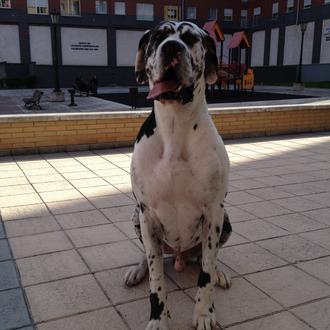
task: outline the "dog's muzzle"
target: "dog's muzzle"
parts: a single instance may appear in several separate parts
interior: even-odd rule
[[[184,47],[181,43],[174,40],[170,40],[165,43],[162,47],[161,55],[163,66],[164,72],[162,78],[155,82],[153,87],[148,94],[147,99],[154,99],[159,101],[174,100],[180,103],[184,104],[192,101],[193,98],[194,84],[185,87],[182,83],[178,73],[182,64],[181,59]]]

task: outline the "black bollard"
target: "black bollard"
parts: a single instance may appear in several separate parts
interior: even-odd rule
[[[70,94],[71,104],[70,102],[69,106],[77,106],[74,101],[75,89],[68,89],[68,91]]]
[[[131,107],[132,109],[136,109],[137,104],[138,92],[138,88],[136,87],[130,87],[129,90],[130,97],[131,103]]]

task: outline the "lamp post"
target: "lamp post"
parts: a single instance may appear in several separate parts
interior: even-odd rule
[[[51,95],[51,101],[57,102],[61,102],[64,101],[64,93],[61,91],[59,82],[59,78],[58,57],[58,48],[57,46],[58,42],[57,37],[57,33],[60,17],[60,13],[56,11],[51,11],[50,14],[51,22],[53,30],[53,52],[54,74],[54,80],[55,86],[53,91]]]
[[[300,24],[301,36],[301,40],[300,55],[299,64],[297,72],[297,77],[296,82],[300,84],[302,83],[301,77],[302,75],[302,61],[303,53],[304,37],[307,27],[307,23],[302,23]]]

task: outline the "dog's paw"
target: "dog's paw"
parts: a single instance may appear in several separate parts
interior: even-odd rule
[[[193,326],[198,330],[211,330],[216,328],[216,318],[214,312],[212,313],[209,314],[211,315],[201,315],[196,318],[197,319],[193,321]]]
[[[162,319],[158,320],[150,320],[146,328],[146,330],[169,330],[167,319],[166,320]]]
[[[232,284],[231,277],[227,274],[223,272],[216,269],[216,285],[224,289],[228,289],[230,288]]]
[[[147,265],[140,263],[140,264],[130,267],[126,273],[124,277],[124,283],[128,286],[130,287],[136,285],[141,282],[146,275],[148,270]]]

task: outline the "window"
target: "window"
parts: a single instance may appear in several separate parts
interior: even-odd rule
[[[171,20],[178,21],[179,19],[179,7],[177,6],[164,6],[164,19],[167,20]]]
[[[141,3],[137,3],[136,6],[136,19],[139,20],[147,21],[151,21],[155,18],[153,18],[154,9],[154,5],[152,4]]]
[[[224,9],[224,21],[232,21],[233,19],[233,9]]]
[[[196,7],[187,7],[186,14],[186,19],[196,19]]]
[[[80,14],[80,0],[62,0],[60,1],[61,15],[66,16],[79,16]]]
[[[247,10],[245,9],[243,10],[241,10],[240,21],[240,25],[242,28],[246,28],[247,26]]]
[[[306,9],[311,8],[311,0],[304,0],[303,8]]]
[[[96,6],[96,14],[107,14],[107,1],[105,0],[96,0],[95,4]]]
[[[208,11],[208,19],[211,20],[217,20],[217,14],[218,16],[217,8],[209,8]]]
[[[278,19],[279,11],[279,4],[280,3],[276,2],[272,4],[272,19],[274,20]]]
[[[11,4],[10,0],[0,0],[0,8],[11,8]]]
[[[294,10],[294,0],[287,0],[287,6],[286,11],[289,12],[293,12]]]
[[[27,3],[27,10],[28,14],[48,14],[48,0],[28,0]]]
[[[126,6],[125,2],[117,2],[117,0],[114,4],[114,14],[117,15],[125,15],[126,11]]]
[[[261,11],[261,7],[256,7],[255,9],[254,7],[253,16],[253,25],[259,25],[260,23]]]

